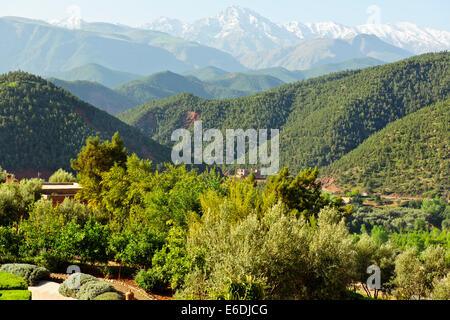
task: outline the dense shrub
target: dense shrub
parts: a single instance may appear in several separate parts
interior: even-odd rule
[[[66,171],[62,169],[59,169],[59,170],[53,173],[50,177],[48,181],[51,183],[63,183],[76,182],[76,178],[73,175],[73,174]]]
[[[420,256],[416,248],[410,248],[399,255],[395,262],[395,270],[396,276],[393,282],[396,286],[396,290],[395,294],[398,299],[410,300],[411,299],[420,299],[428,297],[432,294],[434,287],[439,280],[445,277],[446,272],[445,251],[442,247],[429,246]]]
[[[25,280],[21,277],[17,275],[0,271],[0,290],[25,290],[29,287],[28,286]]]
[[[18,233],[16,229],[7,227],[0,227],[0,256],[8,256],[6,255],[19,256],[19,246],[23,238],[22,234]]]
[[[93,218],[89,216],[91,211],[86,206],[76,201],[66,200],[61,206],[53,207],[51,201],[44,201],[42,200],[37,202],[28,220],[24,220],[19,224],[25,239],[22,250],[25,255],[38,257],[47,265],[56,267],[75,258],[79,258],[83,261],[96,262],[106,262],[109,235],[107,226],[101,224]]]
[[[0,300],[31,300],[32,297],[32,293],[28,290],[0,290]]]
[[[245,279],[251,276],[252,281],[259,284],[268,283],[267,298],[272,299],[340,299],[347,295],[347,286],[352,282],[354,254],[352,244],[340,212],[333,209],[325,209],[320,212],[318,220],[312,219],[310,223],[302,216],[298,217],[285,211],[282,205],[278,205],[266,212],[261,219],[254,214],[250,214],[246,217],[238,219],[235,212],[225,203],[218,212],[210,211],[205,213],[199,222],[191,226],[192,231],[188,234],[188,250],[194,261],[194,268],[188,275],[183,289],[179,293],[179,297],[194,299],[216,299],[224,296],[223,292],[230,292],[230,279]]]
[[[115,301],[120,300],[124,300],[123,296],[119,293],[115,292],[107,292],[102,294],[101,294],[94,298],[93,300],[108,300],[112,301],[113,300]]]
[[[105,282],[101,281],[89,281],[81,286],[81,287],[77,293],[76,298],[79,300],[92,300],[96,298],[98,296],[105,293],[110,292],[116,292],[116,291],[113,286]]]
[[[71,275],[60,285],[58,290],[61,295],[68,297],[76,298],[79,291],[82,286],[89,282],[94,282],[99,281],[97,278],[88,274],[80,273],[75,273]]]
[[[181,287],[184,283],[185,278],[191,268],[192,262],[186,250],[186,233],[181,227],[173,227],[169,232],[169,234],[163,247],[154,254],[152,261],[152,272],[148,273],[150,277],[156,280],[160,279],[161,281],[160,285],[157,280],[156,283],[157,287],[165,286],[166,287],[170,285],[171,289],[175,290]],[[147,290],[151,290],[149,283],[147,281]]]
[[[5,264],[0,267],[0,271],[2,271],[14,274],[24,278],[27,283],[32,286],[38,284],[40,281],[48,279],[50,275],[50,273],[47,269],[33,265],[29,264]]]
[[[20,218],[28,216],[28,208],[34,201],[38,199],[38,195],[42,184],[42,180],[33,179],[31,180],[23,180],[18,184],[0,184],[0,226],[7,226],[20,220]]]
[[[247,276],[244,280],[239,279],[237,280],[228,279],[228,280],[223,293],[216,298],[222,300],[263,300],[265,297],[265,291],[269,288],[265,282],[258,281],[254,281],[251,276]]]
[[[140,270],[137,274],[135,278],[136,284],[142,288],[148,291],[160,292],[166,290],[169,284],[160,271],[152,269],[146,270]]]
[[[450,273],[448,273],[444,278],[437,283],[434,289],[432,296],[433,300],[450,300]]]

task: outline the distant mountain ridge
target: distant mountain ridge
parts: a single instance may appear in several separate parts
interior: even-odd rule
[[[113,88],[124,83],[144,77],[141,75],[128,73],[126,72],[122,72],[110,69],[98,64],[91,63],[63,72],[55,73],[52,77],[67,81],[83,81],[96,82],[106,86],[110,88]]]
[[[113,115],[147,102],[153,100],[169,97],[184,92],[190,92],[200,97],[208,99],[224,99],[241,97],[276,87],[286,83],[300,81],[338,71],[362,68],[384,64],[384,62],[371,58],[354,59],[337,64],[329,64],[308,70],[300,71],[290,71],[281,67],[256,70],[239,73],[231,73],[212,66],[186,72],[181,75],[168,71],[158,73],[124,83],[112,89],[106,86],[109,80],[108,75],[118,75],[117,79],[124,79],[122,73],[96,65],[89,65],[74,69],[62,74],[66,78],[74,79],[74,81],[67,81],[54,78],[48,78],[51,82],[66,89],[79,98]],[[104,84],[85,80],[93,77]]]
[[[370,24],[351,27],[333,22],[304,23],[297,21],[286,23],[276,23],[252,10],[236,6],[232,6],[220,12],[216,16],[201,19],[192,23],[186,23],[176,19],[162,17],[142,26],[144,28],[161,31],[223,50],[232,54],[237,57],[250,52],[267,51],[279,48],[283,48],[296,46],[306,41],[317,39],[342,39],[347,40],[362,34],[374,35],[390,44],[415,54],[440,51],[450,49],[450,32],[428,28],[423,28],[409,22],[401,22],[390,24]]]
[[[41,75],[50,76],[89,64],[99,64],[107,68],[123,72],[135,74],[149,74],[165,70],[172,70],[176,72],[181,72],[201,67],[212,65],[231,71],[244,71],[245,69],[238,61],[229,54],[219,50],[171,36],[164,33],[104,23],[85,23],[78,29],[69,29],[55,26],[42,21],[13,17],[2,17],[0,21],[0,36],[2,40],[0,44],[0,73],[19,69]]]

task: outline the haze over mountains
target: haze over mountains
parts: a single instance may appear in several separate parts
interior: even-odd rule
[[[18,69],[42,75],[51,75],[92,63],[123,72],[145,75],[164,70],[170,70],[174,72],[181,72],[201,67],[212,65],[231,71],[241,71],[245,69],[238,61],[229,54],[216,49],[170,36],[161,32],[135,29],[129,27],[103,23],[84,23],[81,29],[74,30],[54,26],[42,21],[11,17],[0,18],[0,36],[2,40],[0,44],[0,73]]]
[[[206,18],[193,23],[185,23],[174,19],[162,18],[139,28],[116,24],[69,19],[49,22],[13,17],[0,17],[0,73],[18,69],[49,77],[55,77],[67,80],[88,80],[81,77],[60,76],[74,69],[94,64],[128,74],[130,82],[137,75],[144,77],[154,73],[168,70],[178,74],[194,69],[212,66],[230,72],[239,72],[277,67],[282,67],[291,71],[309,69],[332,63],[336,64],[353,59],[372,58],[386,62],[393,62],[418,53],[450,49],[450,32],[417,27],[411,23],[399,23],[388,25],[369,25],[350,27],[330,22],[310,23],[293,22],[282,24],[277,24],[249,9],[234,6],[226,9],[214,17]],[[111,88],[119,84],[110,74],[107,86]],[[82,73],[90,70],[77,70]]]

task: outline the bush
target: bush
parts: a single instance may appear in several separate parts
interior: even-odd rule
[[[0,267],[0,271],[2,271],[14,274],[23,277],[28,284],[32,286],[37,284],[41,281],[49,278],[50,273],[47,269],[33,265],[29,264],[5,264]]]
[[[115,292],[107,292],[102,294],[101,294],[94,298],[93,300],[108,300],[112,301],[113,300],[115,301],[120,300],[124,300],[123,296],[119,293]]]
[[[62,169],[59,169],[59,170],[53,173],[49,180],[50,183],[63,183],[76,182],[76,178],[73,175],[73,174],[66,171]]]
[[[0,256],[10,255],[14,256],[18,256],[19,254],[19,243],[20,243],[22,239],[22,235],[18,233],[17,232],[14,228],[2,227],[0,225]]]
[[[446,277],[445,277],[440,281],[437,284],[434,289],[432,296],[433,300],[450,300],[450,273],[448,273]]]
[[[3,291],[0,291],[0,301],[3,300],[31,300],[32,296],[32,293],[28,290],[7,290]]]
[[[234,280],[228,279],[226,282],[225,289],[223,293],[216,298],[222,300],[263,300],[265,297],[265,290],[267,289],[267,285],[265,281],[254,281],[251,276],[247,276],[244,280]]]
[[[110,292],[116,292],[115,288],[111,285],[105,282],[101,281],[90,281],[81,286],[81,287],[76,296],[77,300],[92,300],[96,298],[98,296],[105,293]]]
[[[26,282],[22,277],[12,274],[1,271],[0,272],[0,290],[25,290],[29,287],[28,286]]]
[[[71,275],[60,285],[58,292],[62,295],[68,297],[76,298],[77,294],[82,286],[88,283],[89,282],[95,282],[99,281],[97,278],[88,274],[80,273],[75,273]]]
[[[163,274],[159,271],[152,269],[147,270],[140,270],[136,276],[135,279],[136,284],[147,291],[160,292],[168,288],[168,282],[164,278]]]
[[[188,251],[194,262],[194,267],[186,279],[183,289],[178,294],[181,298],[194,299],[214,299],[225,292],[229,292],[230,284],[228,279],[244,279],[250,275],[253,282],[261,284],[266,282],[269,287],[267,299],[340,299],[347,295],[347,288],[352,283],[354,256],[353,246],[340,212],[328,208],[320,211],[318,221],[313,218],[309,222],[302,216],[298,217],[285,211],[282,204],[277,205],[267,211],[261,219],[253,213],[237,221],[233,208],[225,204],[217,211],[207,211],[195,225],[190,226],[191,231],[188,236]]]

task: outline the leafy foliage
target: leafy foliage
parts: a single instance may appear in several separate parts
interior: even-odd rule
[[[48,181],[51,183],[63,183],[76,182],[76,178],[73,175],[73,174],[62,169],[60,169],[57,171],[51,176],[50,177]]]

